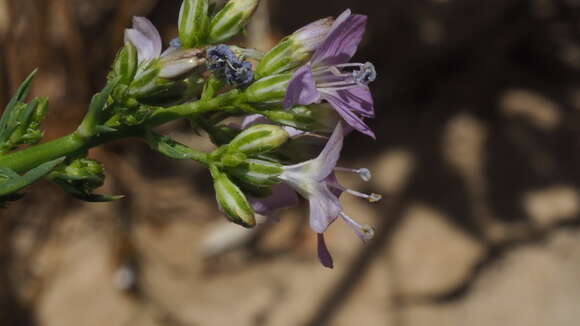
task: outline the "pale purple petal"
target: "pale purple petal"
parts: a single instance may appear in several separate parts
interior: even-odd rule
[[[342,210],[337,197],[324,185],[320,183],[320,186],[317,190],[317,192],[309,197],[309,201],[310,215],[309,219],[311,228],[318,233],[323,233],[328,227],[338,216]]]
[[[318,232],[317,237],[317,249],[318,257],[320,261],[323,266],[329,268],[333,268],[333,260],[331,255],[327,247],[324,239],[324,235]]]
[[[133,28],[125,30],[125,42],[131,42],[136,47],[138,54],[138,61],[141,62],[148,61],[156,58],[161,55],[162,46],[161,37],[158,31],[152,23],[146,17],[133,17]]]
[[[254,198],[250,197],[249,200],[255,212],[264,215],[270,215],[278,210],[295,206],[298,204],[298,197],[295,191],[289,186],[286,184],[283,183],[272,186],[272,193],[269,197],[265,198]]]
[[[316,161],[320,163],[319,169],[316,173],[317,180],[322,181],[331,174],[334,170],[338,161],[343,144],[344,135],[342,123],[338,123],[333,133],[322,151],[316,159]]]
[[[243,120],[242,119],[241,129],[243,130],[253,125],[258,124],[272,124],[272,122],[263,116],[259,114],[254,114],[246,116],[245,116]]]
[[[320,94],[312,77],[311,69],[309,65],[304,65],[294,72],[292,78],[289,82],[284,102],[284,107],[289,108],[295,105],[306,105],[318,102],[320,98]]]
[[[338,97],[332,94],[328,93],[323,94],[325,100],[327,100],[335,109],[348,125],[362,133],[376,139],[374,132],[364,122],[361,118],[351,111],[351,108],[342,100]]]
[[[329,17],[320,19],[305,26],[293,33],[291,37],[294,42],[302,47],[304,51],[314,51],[324,42],[332,28],[334,21],[333,17]]]
[[[312,61],[314,65],[322,63],[326,65],[333,65],[346,63],[353,57],[357,50],[358,46],[362,39],[366,25],[367,17],[363,15],[352,15],[348,9],[337,18],[330,33],[324,43],[318,48],[313,56]]]

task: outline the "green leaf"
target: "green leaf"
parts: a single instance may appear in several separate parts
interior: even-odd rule
[[[61,158],[44,163],[29,171],[25,175],[21,176],[10,170],[5,168],[0,169],[0,173],[3,177],[7,177],[6,181],[0,184],[0,197],[11,195],[37,181],[52,171],[56,166],[64,161],[65,157],[61,157]]]
[[[27,104],[23,102],[28,93],[31,83],[36,72],[36,70],[27,77],[27,78],[20,86],[14,96],[7,105],[0,120],[0,153],[4,153],[15,148],[19,144],[35,144],[41,139],[43,134],[39,129],[41,121],[46,113],[48,103],[47,99],[41,98],[33,100]]]
[[[98,128],[106,119],[105,114],[105,110],[110,96],[120,79],[116,78],[109,81],[104,89],[100,92],[94,95],[90,103],[88,112],[78,129],[77,129],[80,134],[85,137],[90,137],[99,132],[100,128]]]

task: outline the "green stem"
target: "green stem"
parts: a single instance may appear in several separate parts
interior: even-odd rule
[[[0,166],[8,168],[18,173],[23,173],[41,164],[83,149],[87,144],[86,139],[83,138],[76,133],[71,134],[49,142],[27,148],[4,156],[0,156]]]
[[[6,167],[18,173],[23,173],[41,164],[63,156],[68,156],[76,152],[88,149],[113,140],[138,136],[142,136],[144,131],[176,119],[185,118],[211,111],[240,102],[244,102],[244,95],[238,90],[233,90],[214,98],[206,100],[202,100],[168,108],[159,108],[143,125],[134,127],[121,129],[118,131],[99,136],[95,136],[87,138],[82,136],[76,131],[68,135],[49,142],[29,147],[25,149],[6,155],[0,155],[0,167]],[[195,150],[193,159],[202,163],[207,164],[207,154]]]

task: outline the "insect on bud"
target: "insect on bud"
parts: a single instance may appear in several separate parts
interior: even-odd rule
[[[253,210],[247,199],[241,190],[224,174],[213,168],[212,171],[212,175],[214,178],[214,187],[218,204],[228,218],[232,222],[248,228],[255,226],[256,223]]]
[[[288,132],[281,127],[273,125],[259,124],[250,127],[239,134],[231,141],[228,147],[228,152],[240,152],[248,155],[255,155],[269,152],[278,148],[286,142],[289,138]]]
[[[233,37],[242,31],[255,11],[259,3],[259,0],[230,0],[221,11],[220,10],[212,20],[210,24],[209,37],[208,41],[211,44],[221,43]]]
[[[179,31],[179,39],[183,48],[191,48],[202,45],[204,44],[207,37],[209,27],[208,6],[208,0],[184,0],[180,10],[178,27]]]

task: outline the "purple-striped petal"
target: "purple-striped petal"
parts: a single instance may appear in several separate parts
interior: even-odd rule
[[[334,65],[348,62],[353,57],[357,50],[358,46],[362,39],[366,25],[367,17],[363,15],[356,15],[351,14],[350,10],[347,10],[338,17],[333,25],[332,29],[324,43],[318,48],[313,56],[312,61],[314,65],[322,64],[329,65]]]
[[[315,81],[313,79],[310,65],[305,65],[296,70],[289,83],[285,97],[284,104],[284,108],[289,108],[296,105],[308,105],[319,101],[320,95],[316,87]]]
[[[325,100],[329,102],[348,125],[360,132],[373,138],[376,139],[374,132],[364,122],[361,118],[351,111],[351,107],[338,97],[335,94],[325,93],[323,95]]]
[[[255,212],[262,215],[270,215],[278,210],[295,206],[298,204],[298,197],[295,191],[289,186],[285,184],[281,183],[276,185],[272,186],[272,193],[269,197],[265,198],[249,198],[250,203]]]
[[[324,235],[318,232],[317,237],[317,251],[319,260],[323,266],[329,268],[333,269],[333,260],[331,255],[327,247],[324,239]]]
[[[372,95],[369,88],[366,86],[358,86],[360,87],[355,87],[344,90],[339,90],[335,92],[338,99],[344,102],[344,106],[348,106],[351,110],[360,115],[365,117],[372,118],[375,116],[375,113]]]
[[[157,58],[161,55],[162,45],[161,37],[158,31],[152,23],[146,17],[133,17],[133,28],[125,30],[125,42],[131,42],[136,47],[138,54],[138,61],[141,62],[148,61]]]
[[[334,170],[338,161],[343,144],[344,137],[342,123],[338,123],[330,138],[322,151],[316,159],[316,160],[320,165],[318,171],[316,171],[316,180],[321,181],[328,177]]]

